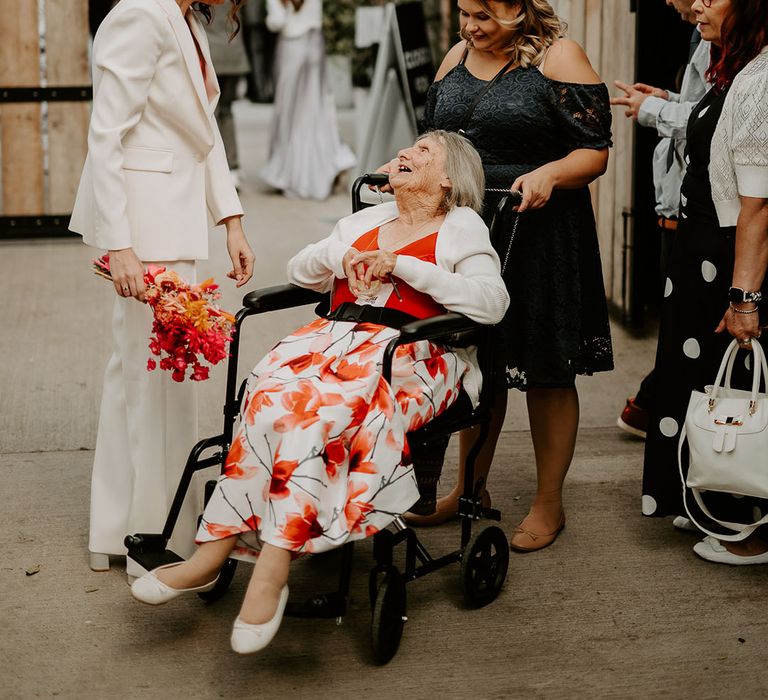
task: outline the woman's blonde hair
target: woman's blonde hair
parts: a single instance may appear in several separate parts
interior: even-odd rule
[[[515,64],[524,67],[541,65],[548,48],[557,40],[565,35],[568,25],[558,17],[548,0],[496,0],[495,4],[501,4],[511,7],[520,6],[520,14],[514,20],[504,20],[497,17],[487,0],[477,0],[483,11],[504,28],[513,32],[506,52]],[[459,35],[471,45],[471,38],[462,31]]]
[[[427,137],[435,138],[443,147],[445,152],[445,173],[451,182],[451,188],[446,194],[442,205],[443,210],[447,212],[458,206],[464,206],[469,207],[476,211],[481,213],[485,192],[485,178],[481,158],[470,141],[457,133],[443,130],[434,130],[425,133],[417,139],[416,143]]]

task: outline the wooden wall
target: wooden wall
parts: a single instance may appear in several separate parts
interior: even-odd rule
[[[630,0],[551,0],[556,10],[569,24],[569,36],[584,47],[593,65],[609,88],[611,95],[617,94],[612,82],[617,79],[633,83],[635,72],[635,14],[630,11]],[[622,110],[613,108],[613,144],[607,172],[591,187],[597,220],[607,297],[617,305],[622,305],[622,269],[624,265],[624,224],[622,212],[632,207],[632,158],[634,143],[634,130],[632,122],[625,117]],[[632,235],[630,219],[628,235],[630,245]]]
[[[1,216],[51,214],[66,214],[71,211],[79,176],[85,157],[90,104],[86,102],[52,102],[45,105],[38,103],[0,104],[0,166],[2,194]],[[0,0],[0,16],[4,25],[0,45],[0,87],[81,86],[90,84],[89,65],[88,0]]]

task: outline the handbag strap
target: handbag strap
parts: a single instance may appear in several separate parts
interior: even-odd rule
[[[701,511],[709,518],[727,529],[735,531],[735,535],[727,535],[714,532],[701,525],[697,520],[688,504],[687,493],[688,489],[682,465],[682,447],[688,435],[684,424],[678,444],[678,464],[683,492],[683,504],[690,520],[694,523],[699,530],[719,540],[730,541],[739,541],[745,539],[761,526],[768,523],[768,514],[759,520],[751,524],[735,523],[721,520],[714,516],[706,506],[700,494],[700,489],[692,487],[690,489]]]
[[[765,380],[767,392],[768,392],[768,363],[761,345],[757,339],[753,338],[751,342],[751,348],[754,360],[753,377],[751,392],[751,407],[755,406],[758,399],[761,382],[761,378]],[[713,409],[721,383],[725,379],[724,388],[730,389],[732,371],[739,348],[738,342],[735,338],[729,345],[722,360],[712,391],[710,399],[710,410]]]
[[[731,388],[732,374],[738,354],[735,352],[731,354],[727,367],[725,377],[725,388]],[[757,339],[753,338],[750,347],[752,350],[752,354],[755,355],[755,363],[757,364],[761,362],[756,355],[762,355],[765,360],[765,352]],[[762,363],[763,382],[765,382],[767,391],[768,391],[768,363]],[[757,345],[757,350],[754,349]]]
[[[492,79],[486,83],[482,90],[477,94],[464,116],[460,126],[457,131],[459,135],[466,136],[466,130],[477,106],[481,100],[486,94],[507,71],[515,62],[514,58],[504,65]]]

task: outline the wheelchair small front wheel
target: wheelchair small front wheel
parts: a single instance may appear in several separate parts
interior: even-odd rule
[[[403,577],[395,567],[390,567],[382,578],[377,588],[373,610],[371,633],[372,650],[375,662],[382,665],[388,663],[395,655],[399,647],[403,629],[406,619],[406,598],[405,581]]]
[[[227,559],[222,567],[220,571],[219,577],[215,585],[211,590],[196,594],[207,603],[213,603],[222,597],[228,589],[234,576],[237,565],[237,560],[231,559]]]
[[[506,579],[509,561],[509,548],[506,536],[502,529],[494,525],[490,525],[473,533],[463,553],[461,563],[461,576],[464,599],[468,606],[477,608],[487,605],[497,597]]]

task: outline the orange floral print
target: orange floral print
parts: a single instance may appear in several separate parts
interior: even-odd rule
[[[319,419],[318,411],[321,407],[335,405],[343,403],[343,397],[337,393],[330,393],[322,394],[310,380],[302,379],[298,384],[298,390],[286,392],[283,396],[282,403],[284,408],[288,410],[289,414],[283,416],[274,423],[274,429],[280,434],[296,428],[304,429],[316,423]]]
[[[221,479],[209,501],[196,540],[207,541],[238,535],[237,557],[252,558],[265,541],[289,550],[295,555],[328,550],[346,541],[370,536],[389,525],[395,514],[408,509],[418,497],[405,433],[423,425],[434,413],[443,411],[454,401],[465,366],[456,355],[446,362],[444,348],[421,341],[410,345],[397,355],[391,385],[384,380],[380,370],[384,349],[397,332],[379,325],[317,320],[275,347],[250,375],[241,420]]]
[[[272,473],[269,491],[271,497],[275,499],[283,499],[289,497],[291,492],[288,485],[295,471],[299,464],[298,460],[284,460],[280,459],[280,445],[275,450],[275,461],[272,468]]]
[[[279,393],[283,387],[279,384],[264,385],[252,394],[249,398],[245,414],[246,421],[250,426],[254,423],[256,414],[266,407],[272,407],[274,404],[269,395],[271,393]]]
[[[368,490],[368,486],[364,483],[351,481],[348,483],[347,500],[344,510],[344,514],[347,522],[347,528],[349,532],[359,532],[361,528],[361,524],[365,519],[373,510],[372,504],[367,501],[356,499]]]
[[[305,546],[310,541],[323,535],[323,529],[318,520],[318,511],[314,504],[306,497],[297,494],[295,499],[297,505],[301,507],[301,512],[290,512],[286,514],[286,518],[281,533],[283,541],[292,549],[298,549]]]
[[[359,472],[373,474],[377,472],[376,465],[372,462],[366,461],[372,454],[374,447],[374,438],[371,432],[364,428],[360,428],[350,443],[349,452],[349,474]]]

